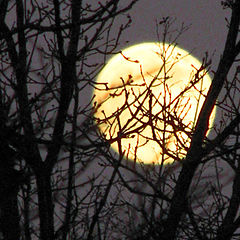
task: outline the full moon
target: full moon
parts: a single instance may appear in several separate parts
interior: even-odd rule
[[[126,159],[139,163],[148,164],[169,164],[184,158],[190,145],[191,137],[200,111],[211,83],[211,78],[200,62],[188,52],[175,45],[171,45],[166,43],[141,43],[128,48],[114,55],[105,66],[97,77],[94,89],[94,116],[99,128],[101,135],[110,143],[113,150],[123,152]],[[215,109],[211,116],[209,130],[213,124],[215,113]]]

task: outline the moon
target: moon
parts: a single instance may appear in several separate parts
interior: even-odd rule
[[[97,77],[93,93],[94,97],[94,117],[98,125],[100,134],[110,143],[113,150],[123,152],[126,159],[139,163],[148,164],[169,164],[184,159],[190,145],[192,133],[202,106],[211,83],[211,77],[203,67],[201,62],[194,57],[188,52],[175,45],[164,43],[149,42],[135,45],[127,48],[113,56],[101,71]],[[209,130],[213,124],[215,115],[215,109],[210,118]]]

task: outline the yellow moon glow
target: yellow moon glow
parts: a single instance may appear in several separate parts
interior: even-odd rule
[[[94,94],[95,117],[102,135],[110,142],[111,146],[115,151],[119,152],[119,141],[126,158],[134,161],[138,163],[151,164],[168,164],[181,159],[186,155],[187,150],[190,145],[191,134],[208,90],[211,84],[211,79],[204,69],[200,70],[202,64],[195,58],[186,51],[176,46],[170,45],[166,43],[142,43],[130,47],[115,55],[106,65],[97,77]],[[212,125],[215,114],[215,109],[211,116],[210,125]]]

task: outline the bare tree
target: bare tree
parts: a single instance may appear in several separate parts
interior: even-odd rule
[[[171,17],[163,18],[158,26],[163,29],[162,35],[158,35],[159,40],[172,48],[165,48],[159,56],[162,63],[157,75],[153,77],[142,93],[133,95],[130,103],[129,94],[136,85],[127,72],[121,79],[121,85],[111,86],[96,84],[95,80],[109,54],[116,54],[121,34],[131,24],[131,18],[126,14],[138,0],[120,1],[89,2],[85,1],[13,1],[1,0],[0,5],[0,173],[0,231],[3,239],[89,239],[239,239],[239,187],[240,183],[239,164],[239,67],[237,66],[240,49],[239,37],[240,13],[240,0],[222,1],[222,6],[231,10],[231,20],[227,21],[228,33],[226,43],[216,71],[209,91],[206,97],[197,86],[210,69],[210,60],[206,53],[200,68],[193,69],[195,74],[189,79],[189,85],[184,88],[176,98],[172,98],[171,89],[167,86],[171,78],[169,70],[175,65],[166,66],[166,51],[176,48],[179,32],[183,34],[186,29],[184,25],[175,35],[171,29]],[[140,136],[146,127],[151,128],[151,136],[143,136],[145,143],[149,141],[155,142],[161,149],[162,164],[157,165],[146,165],[136,162],[137,148],[135,154],[135,161],[131,161],[122,145],[124,139]],[[199,94],[206,100],[195,123],[187,126],[183,120],[189,109],[188,101],[184,102],[180,98],[193,89],[198,89]],[[106,90],[112,98],[123,97],[122,105],[108,117],[101,107],[109,102],[109,98],[104,98],[104,103],[94,104],[97,98],[90,93],[92,89]],[[211,113],[216,104],[222,119],[212,128],[216,136],[212,139],[206,137]],[[161,102],[153,93],[153,88],[162,88],[166,101]],[[119,116],[128,109],[132,116],[122,124]],[[112,123],[104,131],[99,131],[98,127],[107,123]],[[163,164],[164,160],[171,158],[175,162],[167,166]],[[154,104],[159,104],[162,109],[157,113],[153,111]],[[173,149],[167,144],[172,138],[177,146]],[[118,153],[112,151],[111,144],[117,145]],[[226,185],[233,189],[226,194]],[[104,117],[99,118],[98,111],[102,112]],[[144,85],[144,72],[140,73]],[[189,136],[187,142],[183,135]],[[116,21],[120,17],[122,24]],[[228,172],[229,176],[222,178]]]
[[[134,95],[134,100],[128,101],[129,95],[135,84],[128,79],[122,79],[122,85],[106,89],[111,90],[110,97],[117,98],[121,95],[125,96],[122,104],[112,116],[103,112],[106,116],[98,119],[100,124],[110,124],[109,128],[104,129],[103,137],[108,136],[110,143],[115,141],[120,142],[125,138],[131,138],[135,135],[142,135],[143,129],[150,125],[152,132],[149,136],[144,136],[146,141],[154,140],[162,149],[163,160],[170,157],[175,159],[176,165],[165,167],[163,165],[150,167],[122,162],[118,171],[118,175],[122,188],[128,191],[131,197],[122,193],[122,198],[119,205],[125,220],[122,224],[117,223],[116,228],[128,239],[239,239],[239,233],[239,129],[239,69],[237,65],[240,48],[239,36],[240,14],[240,1],[222,1],[222,7],[231,9],[231,19],[227,21],[228,33],[225,46],[216,71],[213,70],[214,75],[212,83],[194,127],[190,133],[184,125],[181,116],[175,114],[174,108],[169,107],[180,108],[173,99],[162,105],[162,110],[156,114],[152,112],[151,103],[158,101],[157,97],[152,95],[151,87],[147,87],[144,93]],[[174,152],[166,146],[165,142],[169,140],[166,135],[161,138],[168,130],[163,127],[159,129],[158,122],[164,122],[164,126],[171,125],[173,130],[169,133],[176,137],[180,149],[185,147],[187,152],[183,160],[178,151]],[[209,120],[213,109],[217,104],[222,120],[214,127],[216,135],[211,141],[205,136],[209,128]],[[206,55],[200,68],[196,70],[194,78],[189,80],[189,88],[184,89],[182,94],[190,89],[199,79],[200,71],[208,71],[210,62]],[[168,18],[164,18],[161,22],[164,26],[164,33],[160,41],[165,42],[172,31],[168,31],[170,22]],[[178,132],[187,134],[192,139],[189,148],[178,136]],[[131,114],[131,118],[121,123],[120,117],[127,108]],[[167,70],[161,84],[165,85],[170,77]],[[163,92],[164,96],[172,96],[167,86]],[[152,84],[160,76],[152,76]],[[228,194],[224,193],[226,184],[228,187]],[[150,104],[148,109],[144,106],[146,102]],[[122,152],[120,143],[117,151]],[[102,103],[96,108],[102,109]],[[171,44],[175,46],[175,38]],[[162,130],[162,135],[157,133]],[[126,178],[126,172],[130,175]],[[144,74],[142,77],[144,85]],[[165,62],[163,58],[163,67]],[[133,126],[137,126],[134,130]]]
[[[82,172],[90,163],[90,159],[96,155],[97,144],[80,145],[76,148],[77,138],[85,138],[86,130],[83,123],[90,120],[88,112],[91,111],[90,98],[80,105],[80,101],[84,101],[82,95],[87,87],[91,85],[96,74],[108,52],[112,52],[117,46],[122,31],[129,26],[131,20],[129,16],[122,17],[123,24],[119,25],[118,31],[112,33],[115,19],[129,10],[137,1],[129,1],[120,6],[119,1],[109,1],[88,3],[84,1],[8,1],[2,0],[0,4],[0,47],[1,65],[0,69],[1,81],[0,101],[1,121],[1,178],[0,182],[1,196],[0,205],[1,213],[0,228],[4,239],[32,239],[33,235],[45,240],[58,238],[65,239],[73,234],[71,229],[77,228],[73,224],[78,206],[73,207],[75,166],[76,158],[82,158]],[[58,187],[59,178],[65,179],[68,185],[64,187],[65,191],[64,212],[59,225],[56,227],[57,211],[54,197]],[[66,173],[54,175],[58,168],[58,162],[64,157],[68,165]],[[38,211],[40,227],[39,231],[31,223],[33,216],[31,211]],[[96,216],[91,225],[88,238],[91,239],[91,232],[98,216]],[[94,178],[90,182],[94,182]]]
[[[206,154],[213,150],[216,145],[221,145],[227,138],[233,134],[235,135],[235,130],[239,123],[239,109],[237,108],[231,112],[233,120],[225,128],[213,141],[207,144],[203,144],[208,126],[209,118],[210,114],[223,87],[230,69],[233,65],[240,51],[240,44],[237,40],[239,31],[240,17],[240,1],[228,1],[231,7],[232,13],[231,19],[229,23],[229,30],[223,54],[221,58],[216,72],[214,76],[212,85],[210,89],[196,125],[196,128],[193,135],[190,148],[188,152],[174,190],[174,194],[171,200],[171,204],[166,222],[166,226],[162,234],[163,239],[173,239],[175,238],[182,214],[186,211],[187,195],[192,179],[196,170],[201,162],[206,156]],[[230,199],[230,204],[226,214],[220,226],[217,230],[217,239],[230,239],[238,227],[238,221],[236,220],[237,214],[237,210],[239,207],[239,198],[237,189],[238,187],[239,178],[238,169],[238,159],[237,157],[233,159],[235,174],[233,182],[232,196]],[[236,74],[234,78],[238,78]]]

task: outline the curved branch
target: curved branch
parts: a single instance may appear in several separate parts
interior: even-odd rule
[[[187,154],[185,161],[183,161],[183,166],[176,185],[168,217],[165,228],[162,234],[162,239],[169,239],[167,240],[175,239],[175,235],[182,215],[186,210],[187,202],[187,194],[195,172],[200,162],[204,155],[204,152],[202,146],[206,133],[208,129],[209,120],[211,113],[213,109],[218,96],[222,88],[227,75],[234,61],[236,56],[240,52],[235,52],[237,51],[238,43],[236,46],[236,39],[237,39],[240,21],[240,0],[237,0],[233,6],[231,19],[230,26],[222,58],[220,60],[217,71],[214,77],[212,84],[210,88],[206,99],[202,108],[196,125],[196,129],[193,136],[190,148]]]

